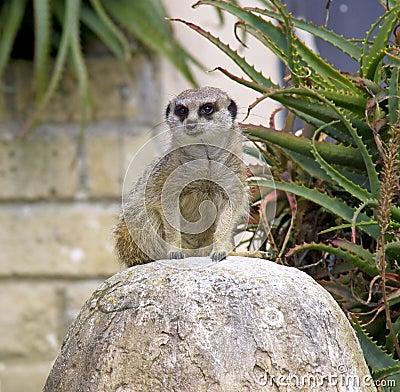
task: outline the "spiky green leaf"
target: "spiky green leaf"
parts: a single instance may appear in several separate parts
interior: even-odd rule
[[[79,16],[80,10],[76,9],[75,11],[77,12],[72,19],[73,23],[70,27],[71,31],[70,36],[70,41],[71,55],[73,67],[78,80],[78,84],[80,99],[81,114],[80,119],[80,129],[82,134],[89,116],[88,112],[89,106],[89,91],[88,76],[86,66],[81,48],[80,41],[80,31]]]
[[[106,47],[121,61],[126,63],[126,57],[124,49],[119,41],[104,23],[96,14],[91,8],[83,4],[81,10],[81,19],[84,24],[98,37],[99,37]]]
[[[46,107],[53,95],[58,85],[64,69],[73,31],[74,26],[79,18],[79,9],[81,4],[80,0],[72,1],[65,4],[65,11],[59,2],[52,3],[52,6],[56,12],[58,11],[62,19],[62,23],[63,29],[61,39],[54,66],[46,91],[34,110],[30,115],[23,125],[20,131],[20,137],[23,137],[27,133]]]
[[[392,67],[391,72],[389,88],[388,108],[389,110],[389,121],[393,126],[396,122],[398,117],[397,111],[399,110],[400,96],[400,89],[399,85],[400,81],[400,69],[397,67]]]
[[[351,317],[351,321],[364,354],[364,356],[372,372],[372,375],[375,381],[384,377],[388,382],[388,378],[395,381],[395,385],[399,385],[400,381],[400,361],[394,359],[388,354],[375,342],[372,339],[366,331],[362,327],[357,317]],[[383,391],[391,392],[390,390],[383,387]]]
[[[363,159],[368,176],[370,185],[371,193],[373,198],[377,199],[379,193],[380,185],[377,172],[373,161],[368,149],[364,143],[361,136],[357,133],[357,129],[353,127],[353,125],[349,119],[344,112],[333,104],[329,100],[322,96],[317,92],[313,91],[314,94],[319,97],[319,99],[327,105],[331,107],[338,115],[341,121],[345,126],[355,143]]]
[[[239,7],[227,1],[221,0],[202,0],[197,3],[197,5],[207,4],[225,10],[241,20],[244,24],[240,26],[253,35],[263,44],[285,62],[292,71],[297,71],[291,76],[295,77],[298,74],[301,67],[311,69],[312,73],[316,73],[321,84],[328,86],[340,88],[344,88],[357,94],[357,89],[353,84],[350,79],[335,69],[309,48],[292,33],[292,24],[293,20],[285,10],[285,8],[275,4],[279,11],[280,19],[282,25],[278,26],[254,14],[250,8]],[[294,65],[299,62],[300,69]]]
[[[96,13],[96,17],[91,19],[92,23],[91,24],[95,30],[97,35],[102,38],[102,41],[106,43],[109,48],[127,65],[131,59],[131,55],[130,44],[126,36],[109,16],[103,6],[100,0],[90,0],[93,7]],[[103,25],[101,29],[99,29],[99,24]],[[80,13],[83,15],[83,8]]]
[[[375,255],[373,254],[368,250],[364,248],[360,245],[348,241],[344,239],[334,239],[330,242],[336,247],[338,247],[350,253],[357,255],[368,263],[371,267],[374,266],[375,268]],[[377,271],[378,271],[376,267],[375,269]]]
[[[318,243],[302,244],[290,249],[286,256],[289,257],[301,251],[308,250],[316,250],[329,253],[338,257],[351,264],[372,277],[377,276],[379,272],[374,263],[372,256],[363,248],[354,244],[347,243],[343,240],[340,244],[337,240],[335,244],[326,244]]]
[[[0,41],[0,80],[2,79],[5,67],[9,61],[10,55],[15,38],[20,26],[25,10],[26,0],[15,0],[10,2],[9,6],[5,6],[1,8],[2,13],[0,20],[1,20],[0,33],[1,38]]]
[[[227,1],[215,0],[203,0],[198,2],[195,6],[204,5],[211,5],[219,9],[229,12],[244,23],[244,28],[249,27],[252,33],[257,32],[263,37],[269,41],[268,46],[271,50],[274,53],[286,63],[288,57],[285,50],[287,48],[288,38],[285,33],[270,22],[248,11],[244,8]]]
[[[360,66],[360,76],[378,82],[380,79],[380,74],[377,74],[377,67],[385,54],[385,50],[394,28],[398,20],[400,11],[400,5],[396,5],[378,19],[371,27],[367,34],[363,45]],[[368,43],[374,31],[380,24],[379,31],[374,38],[372,43],[369,47]]]
[[[260,85],[264,87],[265,91],[269,88],[279,88],[279,85],[273,83],[270,79],[265,77],[262,73],[258,71],[251,65],[246,61],[244,57],[240,56],[237,51],[232,49],[230,46],[222,42],[219,38],[214,36],[200,27],[192,23],[185,21],[181,19],[172,19],[170,20],[183,23],[201,35],[206,38],[217,47],[237,64],[243,71],[248,76],[255,82]]]
[[[166,20],[167,16],[164,9],[159,2],[154,0],[146,2],[140,1],[120,0],[116,1],[112,0],[103,0],[102,3],[111,16],[123,24],[124,27],[131,32],[141,41],[147,46],[156,51],[163,54],[185,76],[188,81],[194,85],[196,84],[192,73],[187,62],[194,62],[192,57],[187,52],[175,39],[172,32],[170,23]]]
[[[251,124],[241,124],[244,131],[251,139],[275,144],[283,148],[297,153],[307,157],[313,158],[312,149],[312,142],[304,137],[299,137],[291,134],[278,131],[268,128]],[[316,141],[315,146],[322,157],[332,164],[335,164],[350,168],[360,169],[364,169],[364,163],[357,149],[350,147],[345,147],[341,145],[330,144]]]
[[[397,261],[400,261],[400,241],[396,241],[394,242],[390,242],[385,245],[385,250],[388,256],[392,258],[397,259]]]
[[[361,49],[358,45],[354,44],[349,40],[331,30],[326,29],[322,26],[317,26],[310,22],[306,22],[300,19],[294,18],[290,18],[295,27],[301,30],[308,32],[314,36],[319,38],[332,45],[341,51],[349,56],[353,59],[358,61],[361,55]],[[283,17],[279,13],[266,9],[247,7],[248,10],[254,13],[263,15],[282,22]]]
[[[49,0],[34,0],[34,13],[35,35],[35,44],[34,67],[34,75],[33,79],[36,92],[36,99],[39,100],[43,95],[46,89],[50,65],[50,54],[51,22],[51,13]]]
[[[366,189],[361,187],[342,174],[322,157],[315,145],[317,136],[318,136],[320,131],[323,131],[324,127],[329,125],[329,123],[321,127],[316,130],[312,138],[312,152],[316,160],[329,177],[336,183],[353,196],[364,202],[371,199],[371,194]]]
[[[252,185],[260,186],[264,186],[281,190],[287,192],[289,192],[309,200],[348,222],[352,222],[354,216],[355,210],[340,200],[335,198],[330,197],[322,193],[315,189],[310,189],[303,186],[292,183],[287,183],[265,179],[259,179]],[[360,224],[359,229],[365,232],[372,237],[376,239],[380,234],[379,226],[377,224],[365,226]],[[358,214],[357,224],[361,222],[371,223],[371,219],[365,214]]]
[[[299,99],[297,95],[299,92],[293,89],[272,90],[267,96],[279,102],[305,121],[317,128],[327,123],[333,122],[342,118],[336,109],[329,104],[322,103],[320,98],[316,100],[306,99]],[[330,127],[326,128],[326,132],[331,136],[337,140],[344,143],[356,146],[356,142],[349,132],[348,127],[341,121]],[[371,130],[365,122],[349,112],[346,112],[346,116],[350,122],[357,130],[364,140],[370,140],[373,138]],[[317,95],[317,91],[308,90],[306,93],[303,88],[298,90],[302,90],[301,94],[304,96]]]

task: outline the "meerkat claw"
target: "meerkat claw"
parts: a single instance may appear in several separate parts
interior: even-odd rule
[[[225,251],[221,251],[217,252],[213,252],[211,255],[211,257],[212,261],[217,262],[218,262],[226,258],[227,254]]]
[[[183,251],[172,251],[174,252],[169,252],[169,256],[168,254],[169,259],[184,259],[185,257],[185,255]]]

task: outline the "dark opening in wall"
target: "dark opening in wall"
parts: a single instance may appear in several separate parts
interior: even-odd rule
[[[330,3],[326,0],[285,0],[289,11],[296,16],[302,17],[306,20],[312,22],[317,25],[324,25],[326,17],[326,7],[329,3],[329,10],[328,28],[347,38],[363,38],[372,25],[385,11],[384,7],[376,0],[332,0]],[[316,42],[318,50],[322,57],[326,59],[337,69],[342,71],[354,73],[358,70],[356,62],[351,59],[326,42],[319,39]]]

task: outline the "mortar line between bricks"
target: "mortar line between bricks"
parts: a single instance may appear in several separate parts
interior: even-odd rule
[[[102,207],[107,206],[111,206],[117,204],[121,204],[122,194],[120,198],[103,198],[95,199],[97,198],[85,199],[53,199],[55,200],[48,199],[20,200],[22,199],[16,200],[6,199],[0,200],[0,207],[23,206],[28,205],[35,206],[64,205],[77,206],[81,205],[90,206],[100,206]]]
[[[0,276],[0,282],[5,283],[13,281],[17,279],[21,282],[33,282],[38,283],[58,281],[66,282],[70,283],[73,282],[92,281],[94,282],[99,280],[103,281],[111,277],[113,275],[102,275],[80,276],[53,275],[45,276],[30,276],[19,274],[4,276]]]

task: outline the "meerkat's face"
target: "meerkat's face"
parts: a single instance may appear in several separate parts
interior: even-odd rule
[[[199,136],[208,137],[219,135],[223,132],[229,132],[235,120],[237,112],[237,107],[234,101],[224,92],[218,88],[210,87],[204,87],[204,88],[185,90],[169,103],[166,112],[166,121],[172,133],[172,137],[190,139],[198,138]]]

